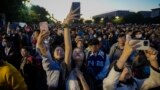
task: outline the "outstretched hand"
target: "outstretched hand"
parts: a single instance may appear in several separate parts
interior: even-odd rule
[[[146,56],[149,61],[156,60],[157,60],[158,51],[153,48],[150,47],[148,50],[144,51]]]
[[[79,14],[75,14],[76,12],[80,7],[78,7],[78,8],[72,11],[72,9],[64,20],[63,23],[64,24],[69,24],[73,21],[72,20],[78,19],[75,17],[81,15]]]
[[[49,36],[50,32],[49,31],[41,30],[37,40],[37,46],[42,46],[45,39]]]
[[[48,31],[41,30],[41,31],[38,37],[36,47],[41,51],[39,52],[43,55],[41,56],[47,56],[47,49],[43,44],[44,40],[49,36],[50,32]]]
[[[122,54],[119,59],[117,63],[118,68],[121,69],[125,66],[124,65],[133,51],[133,50],[137,50],[135,49],[139,47],[140,46],[136,43],[139,43],[139,41],[133,41],[127,40],[125,43],[124,49]]]
[[[124,51],[123,49],[123,54],[127,55],[125,56],[130,56],[133,50],[137,50],[135,49],[141,46],[137,44],[140,42],[135,40],[135,41],[128,40],[125,42]]]

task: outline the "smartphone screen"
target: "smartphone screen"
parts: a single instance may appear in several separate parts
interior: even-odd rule
[[[80,7],[80,2],[72,2],[71,10],[73,11],[78,8],[79,8],[75,13],[75,14],[79,14],[77,17],[76,15],[76,18],[80,18]]]
[[[48,23],[46,22],[40,22],[39,25],[40,26],[40,30],[43,30],[41,31],[45,30],[49,30],[48,25]]]

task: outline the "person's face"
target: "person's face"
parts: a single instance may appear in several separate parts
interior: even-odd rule
[[[22,36],[22,32],[18,32],[19,35]]]
[[[132,32],[130,32],[127,34],[132,35]]]
[[[83,37],[84,39],[88,39],[88,35],[84,35]]]
[[[22,47],[21,52],[22,57],[26,57],[28,54],[27,50],[23,48]]]
[[[2,39],[2,46],[7,47],[5,46],[9,46],[9,42],[5,39]]]
[[[118,44],[123,45],[124,45],[126,40],[125,36],[121,37],[119,37],[118,40]]]
[[[76,33],[76,31],[72,30],[71,33],[73,35],[77,34]]]
[[[58,29],[57,33],[58,35],[62,35],[63,34],[63,30],[62,29]]]
[[[142,33],[141,32],[137,32],[135,36],[137,39],[143,38],[142,37]]]
[[[78,41],[77,44],[78,49],[79,48],[83,48],[84,45],[82,41]]]
[[[74,60],[75,60],[76,67],[77,65],[80,66],[81,66],[85,57],[84,58],[84,53],[82,49],[78,48],[75,48],[73,51],[72,55],[73,59]]]
[[[105,35],[103,35],[103,39],[106,39],[108,37]]]
[[[155,34],[153,34],[152,33],[151,38],[155,38]]]
[[[62,59],[63,57],[64,59],[64,49],[61,47],[56,47],[54,51],[54,58],[58,60]]]
[[[99,49],[99,45],[91,45],[90,48],[93,53],[96,53]]]

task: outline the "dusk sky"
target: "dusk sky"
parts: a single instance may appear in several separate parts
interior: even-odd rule
[[[117,10],[127,10],[136,12],[139,11],[146,11],[150,10],[154,8],[158,8],[160,3],[160,0],[31,0],[31,4],[38,5],[42,6],[42,7],[46,8],[47,12],[48,10],[50,14],[54,14],[54,17],[59,20],[63,20],[65,18],[71,7],[72,2],[77,2],[75,1],[81,2],[81,10],[82,18],[88,19],[92,19],[90,18],[95,15],[104,13]]]

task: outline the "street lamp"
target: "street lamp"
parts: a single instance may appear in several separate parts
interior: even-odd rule
[[[105,20],[103,19],[105,18],[101,18],[101,21]]]
[[[119,19],[119,16],[116,16],[115,19]]]
[[[103,16],[100,20],[100,23],[103,24],[104,20]]]
[[[115,16],[114,22],[117,24],[119,23],[119,19],[120,17],[119,16]]]

